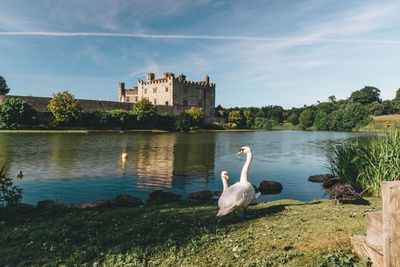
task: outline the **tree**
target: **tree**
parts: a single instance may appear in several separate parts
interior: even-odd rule
[[[369,86],[365,86],[365,87],[359,90],[352,92],[352,93],[349,99],[350,103],[359,103],[363,105],[366,105],[376,101],[380,103],[382,101],[380,98],[380,90],[377,88]]]
[[[272,128],[276,123],[276,121],[272,119],[263,118],[261,117],[257,117],[255,120],[254,128],[256,129],[271,130]]]
[[[244,116],[246,121],[246,126],[247,128],[251,128],[254,123],[254,113],[249,109],[245,109],[243,113]]]
[[[350,105],[344,110],[343,119],[343,125],[344,129],[348,130],[368,124],[370,120],[368,113],[368,111],[366,107],[359,103],[355,103]]]
[[[300,124],[304,127],[309,127],[313,125],[313,112],[311,110],[307,109],[300,114],[299,120]]]
[[[292,113],[288,118],[288,122],[292,123],[293,125],[297,125],[299,122],[299,117],[296,113]]]
[[[335,95],[332,95],[328,97],[328,99],[330,102],[335,104],[336,103],[336,99],[337,100]]]
[[[37,112],[26,102],[20,99],[16,98],[6,98],[3,103],[0,107],[0,127],[10,129],[15,129],[22,128],[26,126],[32,125],[36,122]]]
[[[187,113],[188,112],[182,112],[176,117],[175,126],[176,130],[185,132],[189,131],[192,126],[192,116]]]
[[[228,121],[232,123],[235,123],[238,127],[242,125],[243,120],[243,116],[240,111],[241,110],[232,110],[231,112],[230,110],[228,117]]]
[[[160,115],[157,122],[157,128],[170,131],[174,130],[175,126],[175,117],[170,114],[167,112]]]
[[[48,105],[48,108],[53,115],[55,124],[61,126],[70,126],[78,121],[82,118],[83,113],[82,109],[79,104],[79,101],[75,99],[73,95],[67,91],[59,92],[55,95],[53,97]]]
[[[144,98],[139,101],[138,102],[133,104],[133,112],[137,117],[137,119],[140,125],[145,128],[151,128],[155,125],[157,116],[157,110],[156,106],[151,103],[148,99]]]
[[[0,75],[0,95],[5,95],[9,93],[10,89],[7,84],[6,81],[3,76]]]
[[[329,125],[328,123],[329,129],[329,130],[334,131],[339,131],[344,130],[343,123],[343,116],[344,112],[343,109],[339,109],[334,111],[328,116]]]
[[[321,110],[320,112],[319,110],[315,117],[314,122],[314,126],[316,130],[328,130],[329,126],[328,116],[325,112]]]
[[[22,196],[23,190],[17,186],[13,185],[12,178],[8,177],[6,174],[6,164],[5,162],[0,170],[0,212],[2,208],[3,208],[14,205],[18,203],[19,203],[22,198]]]
[[[193,124],[197,126],[198,125],[204,120],[204,115],[203,108],[192,107],[188,110],[185,111],[190,115],[191,115]]]
[[[376,101],[372,103],[368,105],[367,104],[367,108],[369,112],[369,114],[376,116],[380,116],[383,115],[384,111],[385,108],[383,104]]]

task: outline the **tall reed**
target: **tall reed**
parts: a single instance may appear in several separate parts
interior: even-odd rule
[[[374,136],[370,142],[364,143],[357,141],[351,140],[343,144],[336,146],[328,155],[329,168],[333,173],[346,182],[354,186],[357,191],[361,192],[365,195],[380,195],[381,188],[380,186],[382,181],[391,181],[400,179],[400,131],[396,129],[388,131],[384,136]]]

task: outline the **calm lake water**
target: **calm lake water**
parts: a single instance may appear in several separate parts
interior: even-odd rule
[[[350,138],[357,138],[372,134],[364,133],[287,131],[271,131],[269,132],[210,132],[188,133],[131,133],[61,134],[0,134],[0,164],[7,158],[9,174],[13,176],[21,170],[24,174],[23,180],[15,179],[14,184],[24,189],[23,202],[34,204],[39,200],[52,199],[60,203],[72,203],[93,201],[97,199],[111,199],[122,193],[130,194],[145,200],[151,191],[161,189],[181,194],[185,197],[192,192],[207,189],[213,191],[222,189],[220,174],[224,169],[230,174],[229,185],[239,180],[241,170],[245,161],[245,156],[236,156],[236,152],[244,145],[250,145],[253,151],[253,159],[248,176],[252,183],[258,186],[262,180],[271,180],[281,182],[284,190],[278,195],[263,195],[259,197],[258,202],[287,198],[308,201],[328,197],[321,188],[321,184],[307,182],[308,176],[328,172],[326,153],[335,145],[341,143]],[[128,153],[126,161],[122,160],[122,153]]]

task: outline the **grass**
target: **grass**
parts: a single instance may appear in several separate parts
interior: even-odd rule
[[[392,127],[396,128],[400,128],[400,114],[391,114],[393,115],[373,116],[372,117],[372,121],[367,125],[358,129],[359,131],[380,132],[385,131]]]
[[[335,206],[332,200],[322,200],[310,202],[303,202],[292,200],[281,200],[250,206],[248,214],[253,217],[247,220],[236,218],[230,213],[219,221],[216,217],[217,205],[215,201],[201,202],[184,201],[167,204],[146,204],[140,207],[130,208],[69,209],[60,207],[16,214],[8,213],[8,219],[0,225],[0,266],[19,260],[19,266],[319,266],[327,266],[333,262],[349,262],[350,266],[358,261],[351,252],[350,235],[365,233],[365,210],[381,208],[381,198],[368,198],[362,202],[351,203]]]
[[[332,152],[328,154],[328,159],[332,173],[336,175],[348,183],[354,186],[357,190],[362,192],[367,195],[380,195],[381,191],[381,183],[384,181],[391,181],[400,179],[400,131],[395,129],[391,129],[383,136],[377,136],[372,138],[370,142],[363,143],[357,140],[350,140],[343,144],[337,146]]]

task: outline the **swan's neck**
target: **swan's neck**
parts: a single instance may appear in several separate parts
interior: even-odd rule
[[[240,182],[248,182],[248,170],[252,160],[252,152],[248,152],[250,153],[247,153],[247,158],[245,163],[241,172]]]
[[[222,177],[223,188],[223,192],[228,188],[228,184],[227,179],[223,178]]]

